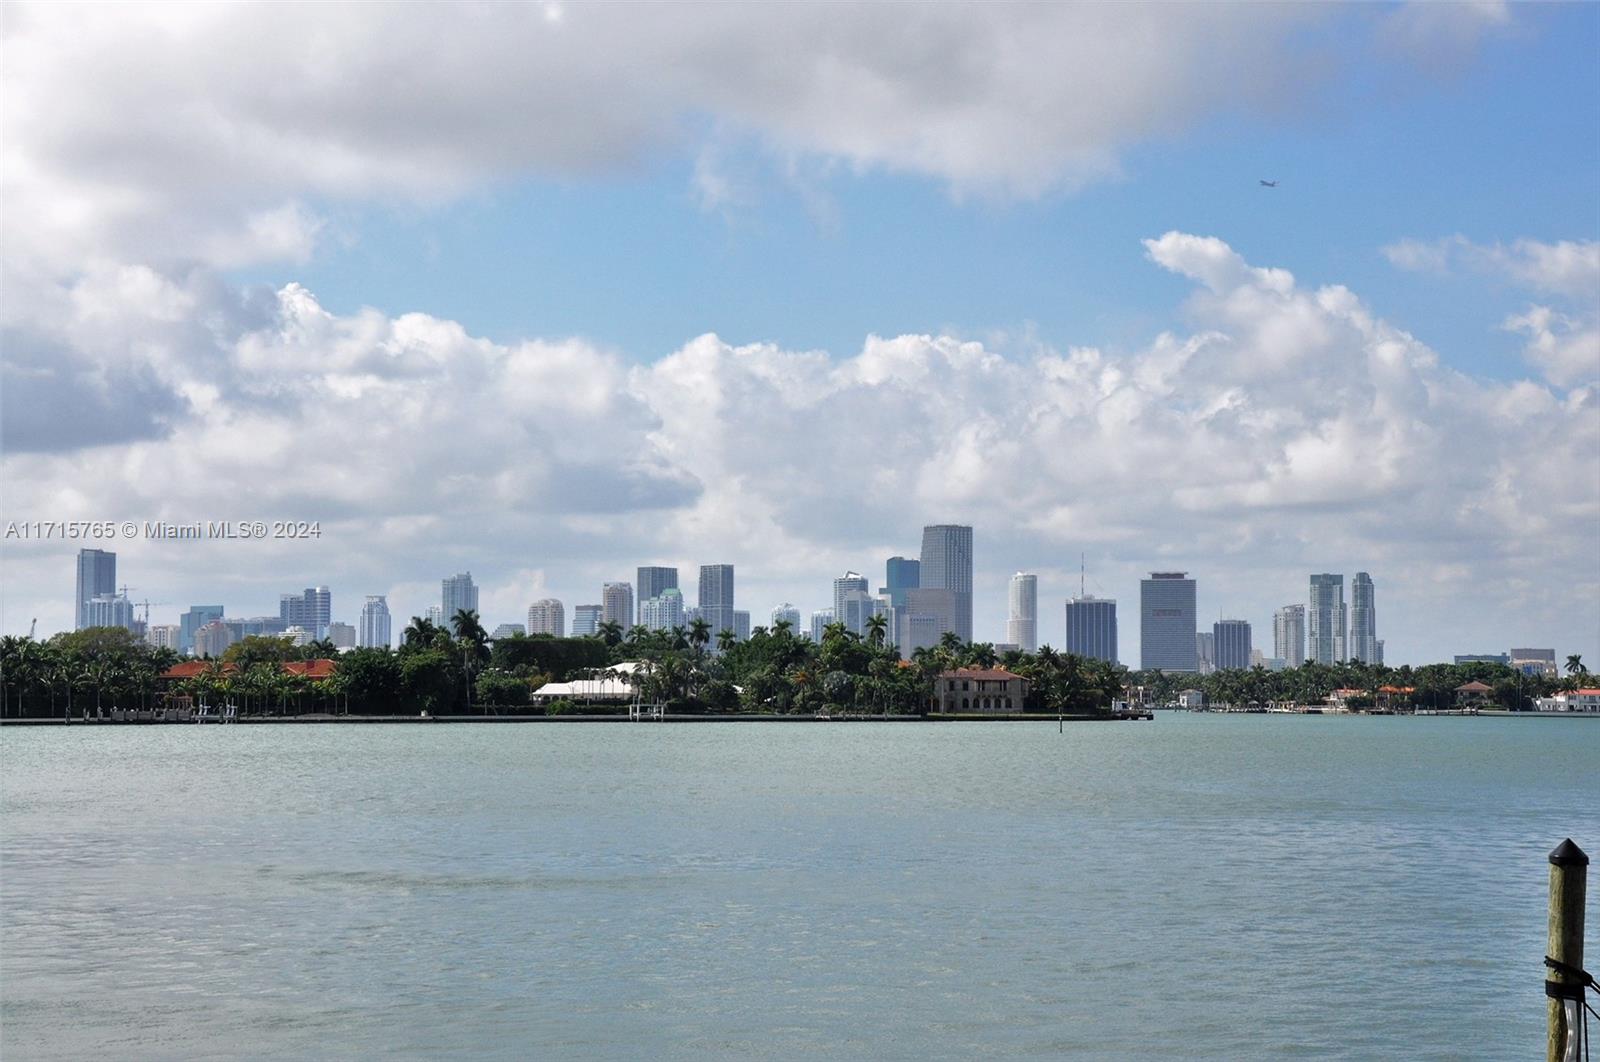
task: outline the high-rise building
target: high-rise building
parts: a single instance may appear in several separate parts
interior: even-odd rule
[[[75,629],[81,629],[93,625],[88,618],[88,603],[94,598],[116,594],[116,553],[95,549],[80,549],[77,555]]]
[[[1529,676],[1540,675],[1555,677],[1559,675],[1554,649],[1524,648],[1512,648],[1509,652],[1510,666]]]
[[[1201,674],[1208,674],[1216,670],[1214,655],[1214,631],[1200,631],[1195,633],[1198,668]]]
[[[565,634],[564,607],[561,601],[553,598],[546,598],[534,602],[529,608],[527,618],[527,630],[530,635],[545,634],[563,638]]]
[[[888,558],[886,565],[886,584],[879,592],[880,596],[887,598],[891,609],[902,608],[907,604],[906,591],[920,587],[920,561],[899,556]]]
[[[598,604],[575,605],[572,629],[572,636],[577,637],[594,635],[598,632],[603,612],[603,606]]]
[[[436,628],[443,628],[445,618],[442,606],[438,605],[426,606],[424,618]]]
[[[334,621],[327,624],[326,637],[337,649],[347,649],[356,647],[357,641],[357,631],[354,625],[338,621]]]
[[[326,637],[328,626],[331,622],[331,593],[327,587],[306,588],[301,592],[280,595],[280,612],[279,617],[285,626],[299,626],[312,633],[314,639]]]
[[[1084,596],[1066,601],[1066,628],[1065,651],[1070,654],[1114,663],[1118,662],[1116,600]]]
[[[786,602],[773,609],[771,619],[774,632],[780,622],[787,622],[791,633],[798,637],[802,632],[800,621],[801,617],[798,609],[790,603]]]
[[[219,658],[235,640],[229,626],[220,619],[214,619],[199,627],[194,633],[194,655],[206,658]]]
[[[1141,669],[1177,672],[1197,672],[1199,668],[1196,635],[1196,583],[1183,572],[1152,572],[1150,578],[1141,581]]]
[[[869,631],[869,620],[883,612],[886,607],[882,601],[861,588],[850,588],[839,595],[834,615],[835,621],[843,624],[846,630],[859,636],[865,638]]]
[[[491,641],[506,639],[527,634],[524,625],[519,623],[502,623],[497,625],[489,637]]]
[[[1007,633],[1007,641],[1019,647],[1023,652],[1032,653],[1037,652],[1037,579],[1035,575],[1018,572],[1011,578],[1009,586],[1009,607]]]
[[[810,617],[810,635],[813,642],[820,644],[823,640],[825,630],[834,620],[832,609],[822,609],[812,613]]]
[[[626,631],[635,623],[633,588],[629,582],[606,582],[602,588],[602,623],[613,622]]]
[[[1346,608],[1343,591],[1343,578],[1341,574],[1322,573],[1310,575],[1310,593],[1306,613],[1307,622],[1308,658],[1315,663],[1330,664],[1346,660]]]
[[[709,625],[713,645],[721,630],[735,630],[734,603],[734,566],[730,564],[701,565],[699,572],[699,595],[698,606],[701,617]]]
[[[150,625],[145,632],[145,643],[154,648],[170,649],[175,652],[179,652],[181,626],[175,624],[163,625]]]
[[[844,575],[833,580],[833,611],[836,622],[844,623],[847,631],[859,635],[864,633],[864,623],[866,616],[859,604],[855,607],[847,609],[846,602],[847,596],[854,595],[858,599],[872,600],[867,593],[869,584],[867,579],[854,571],[847,571]]]
[[[1349,655],[1352,660],[1370,663],[1379,663],[1375,625],[1375,605],[1373,581],[1367,572],[1357,572],[1352,581],[1349,620]]]
[[[1218,670],[1250,668],[1251,664],[1251,626],[1247,621],[1235,619],[1222,619],[1213,625],[1213,662]]]
[[[180,644],[179,651],[187,655],[195,653],[196,635],[199,629],[212,621],[219,620],[224,616],[224,605],[193,605],[180,618]]]
[[[973,527],[963,525],[930,525],[924,527],[919,572],[919,588],[924,589],[948,590],[954,595],[952,605],[953,612],[951,629],[966,643],[971,643],[973,635],[973,614],[972,585],[974,565]]]
[[[135,621],[133,605],[125,595],[112,593],[92,597],[87,604],[87,627],[118,627],[132,632],[135,628]]]
[[[469,572],[464,572],[443,579],[441,585],[442,611],[445,623],[454,631],[454,620],[458,611],[465,610],[475,613],[479,612],[479,592]]]
[[[749,640],[751,628],[750,612],[743,610],[735,610],[734,615],[734,623],[733,630],[736,640],[742,642]]]
[[[384,595],[367,595],[360,615],[357,645],[362,647],[375,648],[387,648],[391,647],[392,631],[392,618]]]
[[[1274,656],[1283,661],[1283,666],[1292,668],[1301,666],[1306,660],[1306,609],[1304,605],[1285,605],[1274,613]]]
[[[954,590],[920,587],[907,591],[907,600],[904,607],[894,610],[896,628],[892,635],[902,657],[908,659],[920,648],[933,648],[942,641],[944,634],[955,630],[958,595]]]
[[[644,618],[644,605],[646,601],[660,596],[664,590],[679,588],[678,571],[676,567],[648,566],[637,567],[635,587],[638,595],[639,618],[637,622],[649,627]]]
[[[686,627],[684,602],[681,591],[675,587],[668,587],[656,596],[641,602],[640,611],[640,624],[652,630],[670,630]]]

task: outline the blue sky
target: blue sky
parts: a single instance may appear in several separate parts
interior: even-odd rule
[[[1002,637],[1007,576],[1020,567],[1040,574],[1042,637],[1060,641],[1060,605],[1088,553],[1092,589],[1124,600],[1123,659],[1137,664],[1136,579],[1154,566],[1197,573],[1202,617],[1246,617],[1264,643],[1274,607],[1303,600],[1308,571],[1372,571],[1392,660],[1422,661],[1517,644],[1600,652],[1600,5],[540,5],[319,7],[120,5],[87,22],[47,5],[12,5],[3,30],[1,442],[8,519],[314,519],[325,539],[250,551],[120,542],[123,579],[171,603],[225,600],[232,615],[272,612],[280,591],[330,584],[340,619],[380,592],[403,618],[430,604],[442,576],[472,568],[491,628],[547,595],[582,604],[641,564],[737,563],[741,609],[825,606],[832,577],[915,549],[924,522],[978,526],[978,635]],[[71,544],[0,542],[0,630],[70,623]]]

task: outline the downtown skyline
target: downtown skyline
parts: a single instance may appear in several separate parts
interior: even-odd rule
[[[445,8],[306,9],[292,26],[268,8],[107,8],[88,31],[72,11],[16,4],[6,22],[0,177],[6,210],[0,474],[7,520],[316,520],[322,537],[295,541],[0,541],[0,634],[71,627],[59,572],[78,544],[115,549],[135,598],[270,614],[279,594],[328,584],[338,603],[384,594],[397,622],[432,603],[439,578],[472,570],[488,623],[521,622],[537,599],[590,605],[642,565],[734,564],[740,610],[823,607],[831,580],[853,569],[878,586],[884,557],[917,555],[920,524],[974,525],[973,635],[1002,639],[1012,573],[1039,577],[1038,641],[1057,644],[1080,553],[1089,554],[1090,595],[1119,599],[1122,657],[1132,655],[1138,582],[1151,570],[1186,570],[1198,578],[1197,625],[1244,616],[1264,649],[1275,610],[1303,598],[1306,573],[1371,571],[1379,581],[1386,660],[1414,663],[1515,644],[1554,645],[1600,659],[1600,228],[1591,193],[1600,164],[1600,7],[1485,5],[747,8],[698,17],[598,7],[490,8],[468,24]]]

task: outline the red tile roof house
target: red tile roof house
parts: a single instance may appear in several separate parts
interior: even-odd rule
[[[935,688],[935,711],[946,714],[1022,712],[1029,684],[1023,677],[1002,668],[962,668],[939,673]]]
[[[158,677],[168,683],[165,698],[170,707],[191,707],[191,698],[180,692],[183,688],[180,683],[204,676],[218,662],[213,660],[191,660],[179,662]],[[259,694],[255,696],[232,690],[227,697],[228,702],[241,701],[241,711],[271,714],[297,714],[307,707],[302,695],[293,696],[292,702],[287,693],[280,691],[276,697]],[[337,671],[337,661],[325,657],[308,661],[286,661],[280,667],[285,675],[303,677],[309,684],[331,678]],[[329,709],[339,712],[340,694],[331,694],[331,705],[328,695],[313,694],[310,707],[314,710]],[[220,664],[222,675],[230,678],[238,674],[239,668],[232,662]]]
[[[1491,687],[1479,681],[1472,681],[1456,687],[1455,691],[1457,704],[1464,706],[1480,705],[1490,703],[1493,691]]]

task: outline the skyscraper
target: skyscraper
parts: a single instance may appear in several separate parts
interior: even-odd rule
[[[80,549],[77,555],[75,629],[82,629],[91,625],[88,616],[88,604],[94,598],[116,594],[116,553],[95,549]]]
[[[1367,572],[1356,572],[1352,582],[1352,594],[1349,618],[1349,659],[1370,663],[1380,663],[1375,626],[1375,602],[1373,581]]]
[[[677,567],[642,566],[637,568],[635,585],[638,595],[639,623],[648,626],[644,618],[644,602],[659,596],[664,590],[679,588]]]
[[[1035,575],[1018,572],[1011,578],[1009,586],[1009,610],[1007,632],[1007,641],[1016,645],[1025,652],[1032,653],[1037,650],[1037,579]]]
[[[1235,619],[1223,619],[1215,623],[1213,629],[1213,660],[1217,670],[1249,668],[1251,663],[1251,626],[1247,621]]]
[[[886,585],[879,590],[880,596],[887,597],[891,609],[904,607],[907,602],[906,591],[920,587],[920,561],[897,556],[889,558],[886,564]]]
[[[1312,662],[1323,664],[1330,664],[1346,660],[1346,609],[1343,591],[1343,578],[1342,574],[1323,573],[1310,575],[1310,594],[1307,609],[1307,655]]]
[[[392,618],[384,595],[367,595],[360,615],[357,645],[361,647],[376,648],[387,648],[391,646],[392,636]]]
[[[798,637],[803,633],[800,623],[801,618],[799,610],[790,603],[786,602],[773,609],[771,619],[774,631],[780,622],[788,621],[790,633]]]
[[[701,565],[699,572],[699,592],[698,606],[701,617],[708,624],[714,645],[716,636],[724,629],[735,630],[734,605],[734,566],[730,564]]]
[[[1196,636],[1196,583],[1183,572],[1152,572],[1150,578],[1141,581],[1141,669],[1177,672],[1197,672],[1199,667]]]
[[[1214,651],[1214,631],[1197,631],[1195,637],[1198,669],[1201,674],[1208,674],[1216,670]]]
[[[464,572],[442,579],[442,613],[444,623],[454,630],[454,619],[458,611],[465,610],[477,613],[479,608],[479,596],[478,589],[472,579],[470,572]]]
[[[952,593],[952,629],[965,644],[972,642],[973,624],[972,581],[973,577],[973,528],[965,525],[930,525],[924,527],[919,572],[919,588],[947,590]]]
[[[112,593],[94,596],[87,604],[87,627],[118,627],[133,632],[135,624],[133,605],[125,595]]]
[[[546,598],[534,602],[529,608],[527,618],[527,630],[530,635],[545,634],[561,637],[565,636],[564,608],[562,602],[556,599]]]
[[[1066,601],[1066,638],[1065,651],[1070,654],[1114,663],[1118,662],[1116,600],[1084,596]]]
[[[193,605],[180,618],[179,651],[185,654],[191,654],[195,652],[196,636],[199,629],[214,621],[222,619],[224,615],[224,605]]]
[[[574,621],[572,627],[572,636],[577,637],[593,635],[597,633],[600,625],[603,606],[598,604],[577,605],[574,610]]]
[[[819,645],[823,640],[825,628],[833,622],[834,617],[831,609],[823,609],[811,613],[809,623],[811,640]]]
[[[938,645],[946,633],[954,630],[957,605],[957,593],[951,590],[920,587],[906,591],[907,601],[905,606],[894,610],[895,624],[893,639],[902,657],[909,659],[918,648],[932,648]]]
[[[331,593],[327,587],[306,588],[299,593],[280,594],[280,619],[285,627],[298,626],[310,633],[315,640],[326,636],[328,626],[331,622]]]
[[[632,584],[625,582],[606,582],[602,588],[602,623],[613,622],[617,624],[626,632],[635,622],[635,612]]]
[[[667,587],[657,596],[640,603],[640,623],[651,630],[669,630],[686,627],[685,612],[683,597],[680,590],[675,587]]]
[[[735,610],[733,630],[736,640],[742,642],[749,640],[751,628],[751,620],[750,613],[745,610]]]
[[[864,612],[860,599],[872,600],[867,593],[869,584],[867,579],[854,571],[847,571],[844,575],[833,580],[833,611],[836,622],[844,623],[847,631],[860,635],[864,634],[865,618],[873,613]],[[854,600],[854,607],[847,607],[847,600]]]
[[[1306,660],[1306,609],[1304,605],[1285,605],[1274,613],[1274,656],[1283,661],[1284,667],[1300,667]]]

